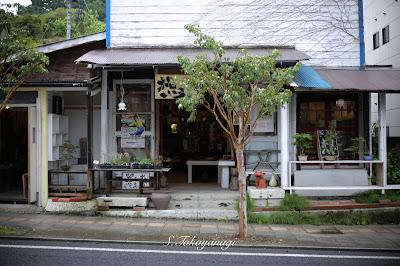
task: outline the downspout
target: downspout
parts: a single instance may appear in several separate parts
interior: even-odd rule
[[[93,192],[92,171],[91,172],[92,166],[92,118],[91,113],[92,115],[92,109],[91,100],[92,94],[93,82],[101,77],[102,72],[100,68],[97,68],[97,76],[90,79],[90,82],[88,83],[87,96],[87,147],[87,176],[88,198],[89,198]],[[91,193],[89,193],[89,189],[92,189]]]
[[[364,35],[364,31],[363,12],[363,0],[359,0],[358,2],[359,12],[359,29],[360,47],[360,70],[364,70],[365,68],[365,50]]]

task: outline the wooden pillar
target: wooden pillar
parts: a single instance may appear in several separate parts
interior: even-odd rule
[[[384,188],[387,184],[387,148],[386,125],[386,92],[382,92],[378,94],[378,106],[379,128],[379,147],[378,145],[379,159],[381,161],[383,161],[383,163],[381,171],[383,171],[382,175],[382,180],[377,180],[377,184],[383,186]],[[383,188],[381,192],[383,195],[385,191]]]
[[[288,187],[290,178],[288,169],[289,153],[289,109],[288,111],[289,106],[286,102],[286,104],[280,108],[280,133],[279,131],[280,136],[281,158],[281,187]]]

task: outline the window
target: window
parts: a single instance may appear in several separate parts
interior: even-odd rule
[[[373,48],[374,50],[378,48],[379,46],[379,32],[378,32],[374,34],[373,37]]]
[[[382,29],[382,32],[383,44],[385,44],[389,42],[389,25],[387,26],[386,27]]]

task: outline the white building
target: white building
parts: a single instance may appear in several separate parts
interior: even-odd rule
[[[365,58],[366,66],[370,67],[400,69],[400,3],[395,0],[380,1],[374,0],[364,0],[364,24]],[[387,134],[389,138],[400,137],[400,94],[387,94],[386,98],[387,104]],[[377,121],[378,114],[377,99],[377,94],[372,94],[371,103],[372,121]]]

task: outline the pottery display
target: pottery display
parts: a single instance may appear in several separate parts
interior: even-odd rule
[[[166,210],[171,199],[171,194],[169,190],[154,190],[151,195],[151,199],[154,204],[156,209],[159,210]]]

